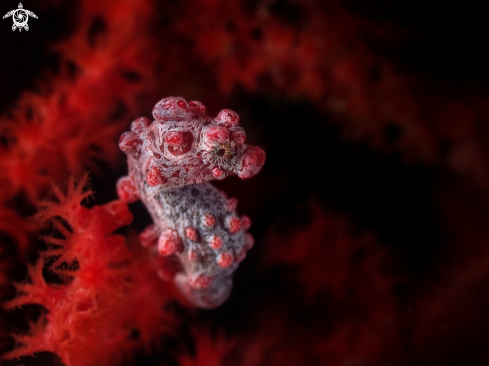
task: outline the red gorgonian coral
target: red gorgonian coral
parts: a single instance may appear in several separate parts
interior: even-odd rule
[[[8,309],[29,304],[38,304],[47,310],[26,335],[15,335],[19,347],[3,356],[7,358],[16,358],[48,350],[58,355],[67,366],[102,364],[107,365],[131,356],[133,350],[142,346],[148,348],[158,336],[171,331],[174,317],[165,313],[164,305],[173,298],[171,289],[156,278],[146,252],[130,250],[124,236],[112,233],[120,227],[129,224],[133,217],[123,201],[115,201],[89,209],[80,204],[92,192],[83,190],[87,176],[77,186],[70,180],[67,194],[56,188],[54,192],[59,202],[42,202],[43,208],[37,216],[38,220],[51,220],[56,231],[45,239],[49,246],[49,250],[42,252],[36,264],[30,267],[28,272],[29,282],[16,285],[19,296],[5,304]],[[43,273],[45,264],[50,271],[59,276],[60,281],[47,282]],[[137,339],[132,336],[135,329],[139,335]]]

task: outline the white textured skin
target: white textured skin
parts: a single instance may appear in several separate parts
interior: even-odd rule
[[[197,307],[212,308],[219,306],[229,297],[232,286],[232,274],[253,244],[252,235],[245,233],[240,223],[237,230],[230,229],[230,220],[239,220],[235,211],[235,204],[208,182],[216,177],[212,169],[219,169],[218,180],[232,174],[237,174],[246,178],[259,171],[264,160],[264,154],[261,149],[244,145],[244,131],[238,124],[239,118],[233,111],[223,110],[215,120],[204,115],[205,109],[201,103],[192,101],[190,105],[181,98],[170,97],[159,102],[153,111],[156,120],[149,125],[149,120],[142,118],[135,120],[131,127],[132,132],[126,133],[121,137],[120,148],[128,154],[129,177],[122,177],[117,184],[120,198],[130,202],[140,198],[148,210],[156,226],[155,237],[169,229],[177,231],[183,245],[169,255],[176,257],[183,269],[174,277],[174,281],[186,297]],[[182,152],[173,155],[165,137],[174,132],[186,133],[187,141],[193,140],[190,144],[182,143]],[[158,184],[148,185],[147,173],[156,167],[161,178]],[[130,198],[120,193],[119,186],[123,183],[134,189]],[[216,235],[223,241],[220,248],[213,249],[210,244]],[[224,253],[233,264],[219,265],[219,259]],[[209,284],[200,285],[196,282],[201,277],[213,279]],[[205,220],[206,215],[214,216],[215,222],[212,226]],[[197,238],[188,235],[188,227],[197,232]],[[252,157],[252,164],[244,164],[247,154]],[[256,154],[263,159],[256,163]],[[238,120],[229,121],[234,115]],[[209,128],[213,132],[209,138]],[[184,108],[178,107],[184,103]],[[160,248],[154,247],[155,252]],[[217,130],[218,136],[214,137]]]

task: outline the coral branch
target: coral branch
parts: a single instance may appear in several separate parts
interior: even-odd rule
[[[152,270],[152,266],[142,248],[134,252],[130,251],[123,236],[111,233],[115,230],[132,222],[132,215],[123,201],[115,201],[89,209],[79,204],[90,192],[83,189],[86,176],[77,186],[71,178],[67,194],[58,189],[53,190],[59,201],[43,203],[44,209],[36,217],[40,220],[49,220],[54,223],[55,230],[52,236],[46,239],[50,247],[48,251],[42,253],[37,263],[29,268],[29,282],[17,285],[18,296],[6,304],[6,308],[19,307],[28,304],[41,304],[47,311],[26,335],[15,335],[18,347],[6,354],[5,358],[17,358],[38,352],[47,351],[56,353],[67,366],[99,364],[103,365],[116,364],[137,347],[148,349],[160,335],[169,331],[174,320],[164,311],[164,306],[172,297],[172,291],[161,283]],[[48,268],[63,280],[61,284],[48,283],[43,276],[44,263],[49,263]],[[139,338],[130,337],[134,329],[138,332]]]

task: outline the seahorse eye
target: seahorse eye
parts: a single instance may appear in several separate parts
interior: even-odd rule
[[[229,158],[233,155],[234,151],[232,145],[228,143],[221,143],[220,145],[219,143],[219,148],[217,149],[216,154],[218,157]]]
[[[222,148],[217,151],[217,156],[221,157],[225,155],[226,151],[224,148]]]

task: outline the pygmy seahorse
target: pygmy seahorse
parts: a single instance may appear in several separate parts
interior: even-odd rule
[[[167,97],[158,102],[153,109],[154,122],[142,116],[131,123],[131,132],[126,132],[120,137],[119,146],[127,155],[129,175],[118,180],[117,189],[119,197],[126,202],[134,202],[141,199],[153,219],[153,224],[147,227],[140,235],[141,244],[151,248],[160,278],[174,282],[187,299],[196,306],[204,308],[214,308],[220,305],[229,297],[232,286],[232,274],[254,243],[253,237],[246,231],[252,222],[245,216],[239,218],[236,213],[236,199],[229,199],[208,181],[222,179],[230,175],[238,175],[241,179],[249,178],[259,172],[265,161],[265,153],[260,147],[245,145],[246,133],[239,123],[239,115],[235,112],[224,108],[215,118],[207,117],[203,104],[197,101],[189,102],[180,97]]]

